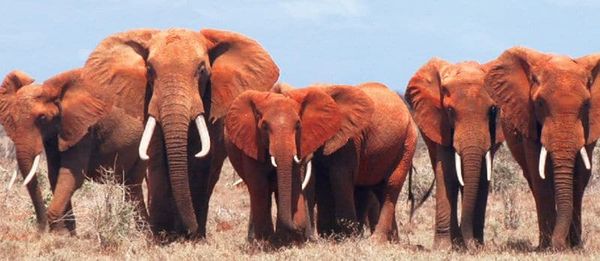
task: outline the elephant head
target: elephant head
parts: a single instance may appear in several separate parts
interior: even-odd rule
[[[553,168],[557,217],[552,239],[554,247],[565,248],[565,240],[571,224],[573,209],[573,176],[575,167],[590,169],[590,158],[584,146],[594,143],[600,135],[600,81],[598,77],[600,55],[592,55],[576,59],[564,56],[541,53],[531,49],[520,47],[514,47],[504,52],[492,66],[485,79],[486,88],[501,107],[502,113],[502,122],[506,130],[514,132],[538,145],[540,149],[539,166],[539,176],[545,180],[547,164]],[[546,161],[548,154],[552,163]]]
[[[311,168],[310,159],[315,151],[323,147],[324,154],[330,154],[344,145],[358,131],[365,127],[373,111],[373,103],[361,90],[347,86],[317,87],[296,90],[279,86],[273,89],[282,93],[248,91],[239,96],[232,105],[225,121],[225,130],[231,142],[248,156],[257,161],[271,164],[276,170],[278,203],[277,210],[277,231],[300,231],[309,225],[304,189],[310,178]],[[307,173],[302,177],[299,166],[303,162],[307,162]]]
[[[103,94],[110,96],[132,89],[146,89],[145,110],[148,116],[140,145],[140,158],[148,159],[146,152],[155,127],[158,123],[162,130],[171,185],[177,209],[188,233],[195,234],[198,230],[198,225],[193,208],[188,177],[188,133],[198,133],[202,148],[195,156],[199,158],[209,154],[211,141],[205,120],[209,119],[213,124],[224,116],[234,98],[247,89],[269,90],[279,76],[279,70],[265,50],[256,42],[242,35],[230,32],[214,30],[203,30],[199,32],[182,29],[161,30],[134,30],[113,35],[102,41],[90,56],[84,69],[84,74],[99,85],[99,89],[111,89]]]
[[[13,71],[6,76],[0,90],[0,122],[4,127],[8,135],[15,144],[18,166],[22,173],[28,173],[25,179],[25,184],[32,180],[38,168],[41,155],[44,149],[44,140],[53,137],[57,137],[61,150],[65,150],[77,143],[88,132],[88,128],[107,113],[103,102],[93,97],[83,88],[84,84],[80,77],[81,69],[64,72],[46,81],[41,85],[33,84],[34,80],[21,71]]]
[[[491,180],[492,157],[495,146],[503,141],[503,136],[497,125],[499,111],[494,102],[484,88],[483,84],[486,70],[485,66],[474,62],[464,62],[456,64],[451,64],[440,59],[434,58],[418,70],[409,82],[406,92],[407,101],[414,109],[414,118],[423,135],[433,142],[441,146],[452,147],[455,152],[456,172],[459,183],[464,186],[462,203],[461,228],[464,240],[469,246],[473,241],[473,223],[475,207],[478,197],[483,162],[484,158],[487,180]]]

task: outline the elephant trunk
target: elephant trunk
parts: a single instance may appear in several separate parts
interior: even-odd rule
[[[462,203],[462,209],[460,226],[462,235],[465,243],[468,248],[474,248],[476,243],[474,239],[474,220],[475,210],[478,199],[479,191],[479,187],[481,179],[482,162],[486,151],[478,147],[465,147],[462,152],[463,174],[464,183]]]
[[[36,215],[38,230],[42,231],[45,230],[47,223],[46,209],[42,195],[37,180],[36,176],[31,176],[30,181],[26,185],[28,192],[33,204]],[[17,160],[18,167],[20,171],[24,176],[27,173],[35,172],[38,169],[33,169],[35,160],[33,159],[35,158],[39,161],[40,154],[31,153],[26,150],[17,150],[16,156]],[[20,148],[19,144],[15,144],[15,148]],[[22,178],[26,178],[25,176]]]
[[[171,188],[180,217],[187,230],[190,235],[195,235],[198,231],[198,225],[192,202],[188,172],[188,131],[190,122],[189,109],[175,102],[164,105],[161,115],[161,121],[164,135],[168,166]],[[180,99],[186,99],[186,97],[177,97]],[[172,101],[178,101],[174,97]]]
[[[575,159],[577,153],[576,149],[572,151],[558,151],[550,156],[553,156],[554,180],[555,198],[557,213],[556,221],[552,237],[552,244],[555,249],[564,249],[568,246],[566,240],[570,228],[573,216],[573,175]]]
[[[273,156],[277,166],[276,168],[277,176],[277,195],[278,199],[277,210],[277,231],[285,230],[290,231],[296,231],[297,228],[294,222],[292,213],[294,213],[293,208],[297,207],[293,202],[294,195],[293,176],[294,165],[293,158],[294,154],[292,150],[288,151],[285,149],[277,149]]]

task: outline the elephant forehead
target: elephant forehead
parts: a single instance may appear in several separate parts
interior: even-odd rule
[[[206,54],[207,50],[206,44],[206,39],[202,38],[198,33],[192,31],[181,29],[174,30],[162,31],[153,38],[150,47],[149,59],[155,58],[161,56],[166,56],[167,59],[188,59],[194,57],[200,57]]]
[[[485,74],[480,64],[473,62],[466,62],[455,65],[449,66],[444,69],[441,74],[441,80],[443,85],[457,84],[464,83],[479,83],[483,84],[483,81]]]

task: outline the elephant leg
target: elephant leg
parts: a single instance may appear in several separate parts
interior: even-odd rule
[[[335,203],[333,199],[333,194],[331,190],[331,186],[326,167],[322,166],[320,162],[314,161],[313,166],[316,190],[317,218],[317,232],[322,236],[329,237],[335,233]]]
[[[556,217],[555,200],[553,183],[552,178],[552,165],[550,161],[547,162],[546,167],[546,179],[544,180],[540,177],[538,168],[540,145],[530,141],[524,141],[528,143],[523,146],[527,160],[526,163],[526,170],[524,167],[523,171],[526,176],[531,188],[535,200],[538,219],[539,237],[539,244],[538,248],[543,249],[548,249],[551,245],[551,239]]]
[[[482,166],[482,172],[480,181],[478,194],[475,208],[474,213],[475,214],[473,222],[473,234],[475,239],[479,244],[484,245],[484,237],[485,219],[486,211],[489,189],[489,183],[486,178],[485,170],[485,166]]]
[[[410,170],[412,166],[412,161],[416,149],[418,133],[412,128],[408,128],[406,137],[400,151],[400,156],[396,166],[385,182],[384,194],[383,200],[379,199],[381,203],[379,217],[375,230],[372,236],[375,240],[380,242],[383,241],[398,240],[398,234],[395,216],[396,205],[399,194]]]
[[[159,125],[157,126],[150,145],[149,152],[150,159],[148,162],[147,180],[148,194],[148,203],[149,223],[152,231],[155,236],[159,236],[159,234],[164,232],[171,233],[175,231],[175,221],[177,214],[174,200],[172,196],[170,182],[167,169],[167,164],[164,146],[162,139],[162,132]]]
[[[149,222],[149,217],[144,200],[142,185],[143,181],[145,177],[146,168],[146,164],[137,159],[135,164],[128,173],[124,183],[127,188],[126,195],[128,201],[133,203],[138,214],[137,225],[138,229],[143,229]]]
[[[354,235],[358,233],[358,228],[356,210],[354,203],[354,198],[353,179],[346,177],[352,175],[352,173],[346,172],[345,167],[337,166],[332,166],[332,172],[330,173],[331,183],[331,188],[335,205],[335,229],[336,233],[340,233],[346,236]]]
[[[87,169],[88,163],[90,157],[91,139],[89,133],[75,146],[62,153],[61,158],[61,166],[58,172],[53,198],[47,212],[48,219],[51,231],[55,231],[59,232],[63,231],[61,220],[65,220],[67,224],[65,224],[67,229],[73,234],[75,227],[75,220],[72,209],[71,198],[74,192],[83,184],[84,178],[84,174]]]
[[[367,219],[369,223],[369,226],[371,234],[374,233],[374,232],[379,218],[381,206],[381,204],[373,192],[369,193],[369,201],[367,209]]]
[[[460,230],[458,224],[457,209],[458,189],[458,185],[452,152],[451,149],[439,146],[436,146],[436,150],[435,157],[432,157],[432,164],[434,168],[436,184],[436,205],[435,228],[434,241],[433,245],[435,249],[451,249],[456,242],[460,242]]]
[[[332,194],[335,205],[336,233],[340,233],[344,236],[349,236],[358,234],[359,230],[355,204],[354,199],[354,180],[356,176],[358,168],[358,157],[353,143],[350,142],[328,157],[326,161],[329,163],[329,176]]]
[[[370,189],[363,187],[356,187],[354,194],[356,209],[356,213],[358,220],[359,228],[361,233],[363,232],[364,228],[363,228],[366,223],[368,223],[368,210],[370,206],[369,202],[371,192]],[[367,224],[370,226],[372,224]]]
[[[582,216],[581,212],[582,210],[582,203],[585,190],[588,184],[589,180],[591,176],[591,170],[587,170],[583,167],[583,163],[580,157],[577,161],[575,173],[575,181],[573,193],[574,193],[573,198],[573,219],[570,227],[569,234],[569,242],[571,247],[582,247],[582,241],[581,237],[582,233],[582,224],[581,220]],[[588,145],[593,149],[595,145]]]
[[[272,197],[271,199],[272,191],[268,180],[265,176],[260,178],[252,178],[249,184],[248,188],[250,195],[251,210],[250,219],[250,228],[248,232],[248,241],[252,242],[255,241],[268,241],[274,233],[274,229],[271,212],[272,204]]]

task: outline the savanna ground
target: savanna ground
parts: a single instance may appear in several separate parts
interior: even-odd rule
[[[20,177],[11,191],[5,190],[16,162],[10,157],[12,150],[10,142],[0,138],[0,153],[3,158],[0,162],[0,234],[0,259],[7,260],[34,259],[71,260],[93,259],[192,260],[207,259],[248,260],[363,260],[368,258],[374,260],[415,259],[419,260],[444,259],[539,259],[543,258],[579,260],[600,257],[600,222],[596,222],[600,214],[600,203],[594,202],[600,195],[600,184],[598,176],[598,157],[594,157],[594,176],[588,187],[584,200],[583,223],[584,248],[561,253],[535,252],[538,233],[533,199],[518,167],[504,147],[494,161],[493,191],[490,195],[485,229],[486,245],[482,250],[473,253],[432,251],[435,200],[433,196],[418,210],[411,223],[408,222],[407,181],[397,205],[397,218],[400,229],[400,241],[379,245],[371,243],[366,237],[350,239],[339,242],[323,239],[301,245],[273,250],[263,250],[246,242],[247,227],[249,211],[249,201],[245,186],[232,186],[237,177],[230,165],[226,163],[210,203],[207,239],[203,242],[176,242],[165,245],[155,244],[145,236],[146,231],[136,229],[133,207],[123,199],[123,186],[114,183],[100,184],[87,181],[74,197],[74,209],[77,220],[77,236],[64,236],[37,232],[33,207]],[[432,173],[425,146],[421,144],[413,161],[419,173],[414,176],[415,192],[418,198],[424,194],[432,179]],[[41,170],[40,178],[46,200],[50,200],[50,193],[45,171]],[[425,250],[417,250],[416,245],[422,245]]]

